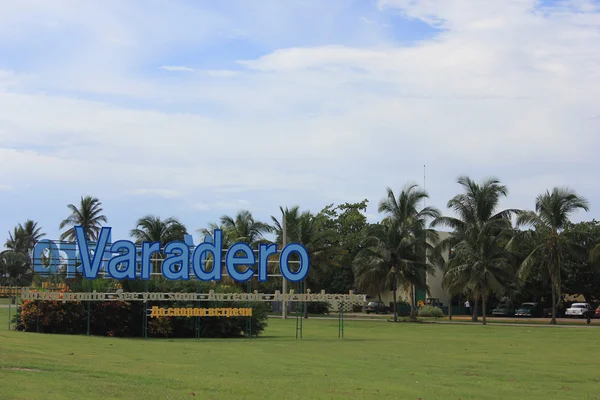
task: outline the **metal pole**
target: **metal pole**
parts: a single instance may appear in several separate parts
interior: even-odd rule
[[[87,335],[90,336],[90,332],[91,308],[91,301],[87,301]],[[91,281],[87,281],[88,293],[91,292]]]
[[[11,320],[11,313],[12,295],[12,288],[9,282],[9,298],[8,317],[8,329],[10,332]]]
[[[282,215],[282,247],[286,246],[287,241],[287,237],[286,222],[287,216],[285,212],[283,212]],[[287,305],[285,299],[282,299],[282,319],[287,319]],[[287,292],[287,280],[282,276],[283,283],[282,286],[282,292],[284,296]]]

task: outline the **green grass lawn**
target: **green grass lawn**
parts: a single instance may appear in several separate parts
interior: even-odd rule
[[[0,309],[0,398],[5,399],[204,399],[360,399],[377,398],[410,399],[600,399],[600,376],[597,369],[600,361],[600,330],[526,327],[392,323],[361,321],[346,321],[344,341],[337,338],[337,320],[305,320],[303,340],[295,340],[295,320],[270,319],[268,328],[260,339],[210,340],[151,340],[49,335],[7,331],[8,309]]]

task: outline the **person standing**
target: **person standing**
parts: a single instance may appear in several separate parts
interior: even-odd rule
[[[467,315],[471,315],[470,304],[469,300],[467,299],[464,304],[466,309]]]

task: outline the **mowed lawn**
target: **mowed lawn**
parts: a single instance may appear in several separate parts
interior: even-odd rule
[[[356,321],[346,321],[344,340],[338,340],[337,320],[304,320],[304,340],[295,340],[295,320],[270,319],[267,331],[259,339],[211,340],[152,340],[50,335],[7,331],[7,309],[0,309],[0,398],[4,400],[21,399],[272,399],[367,399],[371,398],[418,399],[600,399],[600,329],[421,324]]]

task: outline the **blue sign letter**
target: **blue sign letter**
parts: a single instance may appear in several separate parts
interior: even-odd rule
[[[198,279],[205,281],[213,280],[220,281],[222,277],[222,272],[221,268],[222,262],[222,230],[214,230],[214,245],[208,242],[202,243],[196,247],[193,256],[193,269]],[[203,265],[202,255],[209,252],[213,254],[213,263],[212,270],[209,272],[203,269]]]
[[[269,255],[277,253],[277,244],[259,244],[259,257],[258,278],[259,282],[264,282],[268,280],[268,259]]]
[[[252,248],[247,243],[236,243],[229,248],[226,257],[226,267],[230,277],[239,282],[243,282],[249,280],[253,276],[254,272],[250,267],[252,265],[256,262]],[[242,273],[236,269],[236,265],[247,265],[248,269]],[[235,252],[242,252],[245,254],[240,257],[236,256]]]
[[[293,243],[284,247],[280,255],[280,269],[284,278],[292,282],[298,282],[303,280],[309,272],[309,256],[305,248],[299,244]],[[300,269],[295,273],[291,272],[289,265],[289,255],[294,252],[300,256]]]
[[[94,254],[93,261],[90,258],[87,242],[83,226],[75,226],[74,228],[83,268],[83,274],[86,279],[95,279],[97,275],[102,262],[102,258],[111,230],[109,227],[103,227],[101,230]]]
[[[112,278],[119,279],[136,279],[136,248],[134,243],[126,240],[120,240],[112,244],[110,251],[111,253],[120,251],[121,249],[126,251],[126,252],[117,256],[111,257],[108,263],[108,273]],[[125,268],[119,268],[119,264],[125,264]]]
[[[186,243],[178,241],[168,243],[163,250],[169,256],[163,261],[162,268],[162,273],[164,277],[170,280],[175,280],[180,279],[185,280],[189,280],[190,252]],[[176,270],[176,264],[180,264],[179,270]]]

